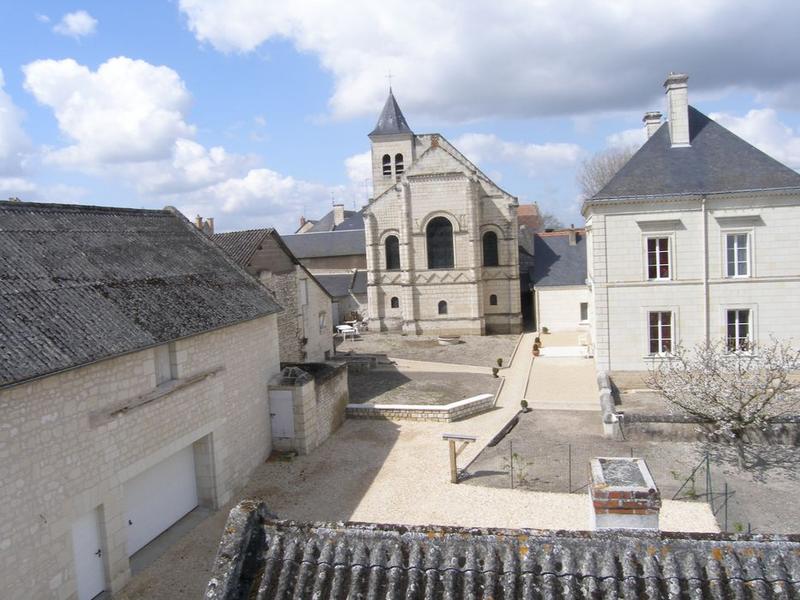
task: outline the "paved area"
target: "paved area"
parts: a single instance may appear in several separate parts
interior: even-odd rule
[[[579,410],[600,411],[599,399],[594,360],[585,358],[540,357],[534,359],[525,396],[530,408],[541,410]],[[598,413],[596,417],[598,424],[600,418]]]
[[[348,376],[350,403],[357,404],[367,403],[376,405],[385,404],[447,404],[484,393],[495,394],[501,380],[489,374],[469,372],[447,372],[424,370],[401,370],[391,367],[382,367],[358,373],[351,372]]]
[[[517,413],[531,366],[532,333],[524,336],[516,360],[503,373],[506,377],[496,409],[466,420],[450,424],[361,420],[349,421],[311,455],[300,457],[291,463],[269,462],[258,468],[240,497],[263,499],[279,517],[310,521],[333,521],[348,520],[403,524],[428,524],[556,529],[586,529],[589,525],[588,501],[583,494],[553,494],[449,483],[447,444],[441,439],[444,432],[469,433],[479,438],[458,459],[465,466],[495,434]],[[190,532],[155,562],[132,579],[119,597],[128,599],[176,599],[201,597],[230,504]],[[678,530],[690,523],[693,530],[713,531],[716,525],[703,504],[666,502],[661,515],[664,529]]]
[[[436,336],[405,336],[395,333],[386,333],[364,332],[362,336],[353,340],[349,339],[337,345],[337,352],[352,352],[356,354],[383,354],[396,358],[466,365],[474,365],[487,368],[495,367],[497,358],[502,358],[505,366],[509,364],[510,357],[519,336],[515,335],[471,336],[460,336],[463,343],[455,345],[439,346]]]

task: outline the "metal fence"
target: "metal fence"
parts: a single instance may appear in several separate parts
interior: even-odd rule
[[[506,439],[497,444],[493,450],[493,463],[495,470],[485,471],[493,475],[491,485],[535,491],[587,494],[590,481],[590,459],[598,457],[635,457],[645,459],[658,485],[662,498],[686,501],[708,502],[723,531],[750,532],[751,526],[730,500],[736,495],[728,484],[721,469],[717,469],[706,454],[699,463],[674,461],[674,457],[666,456],[658,445],[645,445],[553,443],[539,444],[527,442],[514,444],[513,440]]]

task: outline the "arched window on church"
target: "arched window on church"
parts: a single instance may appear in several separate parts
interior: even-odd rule
[[[489,300],[489,304],[492,306],[496,306],[498,303],[497,295],[493,294],[491,294]]]
[[[404,173],[404,165],[403,154],[397,153],[395,156],[395,174],[398,175]]]
[[[390,234],[385,241],[385,250],[386,270],[399,270],[400,268],[399,239],[395,236]]]
[[[442,269],[453,268],[454,264],[453,243],[453,229],[449,220],[444,217],[436,217],[431,220],[427,226],[426,231],[428,266],[429,269]]]
[[[384,154],[382,160],[382,174],[385,176],[391,176],[391,158],[389,154]]]
[[[499,262],[498,257],[498,239],[496,233],[490,230],[483,235],[483,265],[489,267],[498,266]]]
[[[390,307],[394,309],[399,308],[399,298],[397,297],[392,297],[390,301]]]
[[[448,309],[447,302],[443,300],[441,300],[438,304],[438,314],[441,315],[445,315],[448,313]]]

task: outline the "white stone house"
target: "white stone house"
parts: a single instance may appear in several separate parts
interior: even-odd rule
[[[439,134],[418,135],[411,131],[391,91],[376,126],[370,134],[372,158],[373,197],[364,209],[370,328],[415,333],[475,334],[520,332],[522,326],[519,275],[517,199],[500,188]]]
[[[281,309],[259,282],[244,271],[174,209],[147,210],[9,202],[0,202],[0,516],[0,577],[3,599],[89,599],[104,591],[117,592],[130,576],[130,557],[196,506],[215,508],[227,502],[271,451],[271,436],[267,383],[279,370],[276,313]]]
[[[218,244],[241,266],[261,281],[274,295],[276,300],[284,310],[277,316],[281,362],[319,362],[327,360],[333,355],[333,328],[335,324],[331,296],[310,271],[301,264],[274,229],[267,228],[215,234],[211,238]]]
[[[755,148],[688,104],[686,75],[670,74],[665,83],[669,122],[661,124],[661,113],[646,113],[644,120],[650,138],[602,190],[584,203],[588,241],[588,268],[594,312],[593,331],[597,365],[600,370],[641,372],[680,343],[688,347],[700,343],[722,341],[733,351],[745,351],[752,343],[769,341],[770,335],[800,341],[800,313],[797,309],[797,298],[800,293],[800,270],[796,259],[800,221],[800,175]]]
[[[550,331],[589,332],[591,313],[591,297],[587,281],[586,238],[584,229],[573,229],[543,232],[534,234],[535,253],[533,283],[537,329],[541,331],[544,326]]]

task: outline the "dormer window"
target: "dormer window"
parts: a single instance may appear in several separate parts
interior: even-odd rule
[[[382,160],[382,172],[383,176],[391,176],[391,158],[389,154],[384,154]]]
[[[395,174],[400,175],[404,173],[404,163],[403,156],[400,152],[395,155]]]

